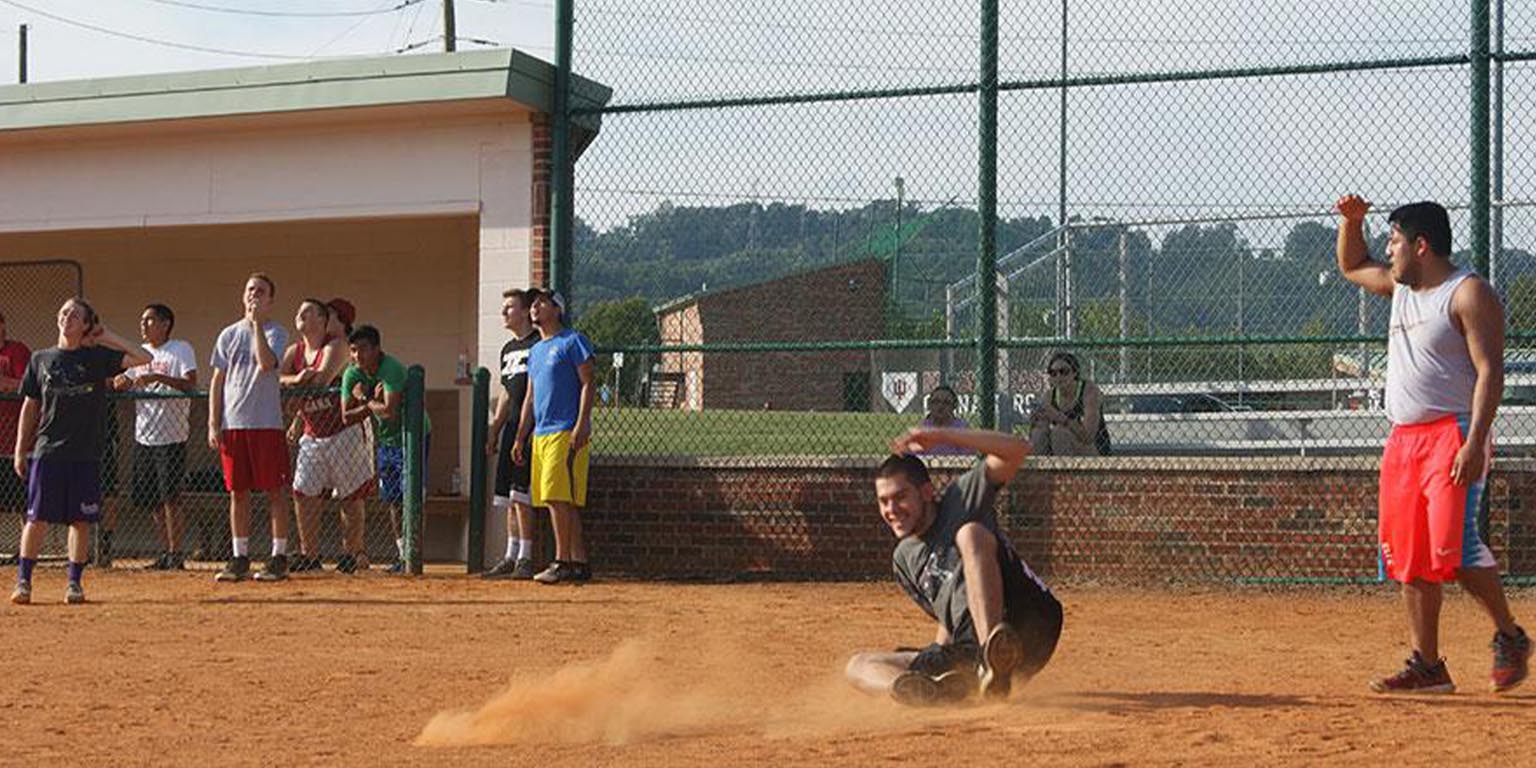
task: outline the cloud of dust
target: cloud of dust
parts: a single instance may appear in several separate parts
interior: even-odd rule
[[[440,712],[427,725],[414,743],[419,746],[441,747],[549,743],[591,743],[626,744],[641,739],[705,730],[720,723],[725,711],[707,697],[695,692],[668,690],[648,674],[656,662],[643,642],[631,640],[623,642],[603,661],[563,668],[545,679],[513,681],[508,688],[475,710]]]

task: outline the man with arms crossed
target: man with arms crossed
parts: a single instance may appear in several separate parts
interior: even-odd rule
[[[212,374],[209,386],[208,444],[220,454],[226,486],[230,493],[230,523],[234,556],[215,577],[220,582],[243,581],[250,573],[249,543],[252,491],[267,493],[272,537],[271,555],[264,570],[254,576],[259,581],[281,581],[289,575],[286,555],[289,526],[286,492],[288,487],[289,457],[285,440],[279,376],[280,355],[286,346],[287,334],[283,326],[270,318],[276,286],[268,275],[257,272],[248,277],[243,292],[244,317],[220,331],[211,359]]]
[[[135,446],[132,467],[132,499],[136,507],[149,510],[166,543],[165,552],[146,567],[150,570],[180,570],[184,568],[184,556],[180,549],[181,525],[177,507],[185,468],[186,444],[189,438],[189,400],[184,398],[144,398],[136,401]],[[118,391],[135,390],[158,395],[192,392],[197,385],[196,354],[189,342],[170,338],[175,320],[173,311],[164,304],[149,304],[142,313],[140,320],[142,347],[151,357],[150,362],[130,369],[116,378],[112,384]]]
[[[550,508],[556,547],[556,560],[533,578],[542,584],[590,581],[590,566],[578,509],[585,506],[591,435],[591,413],[595,392],[593,376],[593,347],[585,336],[565,326],[565,306],[563,298],[556,292],[530,290],[530,313],[542,339],[530,350],[528,379],[529,391],[525,397],[513,457],[515,462],[531,461],[531,506]],[[531,457],[524,445],[529,433],[533,435]]]
[[[333,392],[298,397],[298,412],[288,431],[289,441],[298,446],[293,485],[301,554],[289,569],[296,572],[320,569],[319,522],[321,495],[329,488],[341,502],[341,517],[345,552],[337,561],[338,572],[353,573],[360,565],[366,570],[367,560],[363,545],[364,504],[373,484],[374,469],[362,425],[343,423],[340,397]],[[330,389],[348,364],[346,338],[331,335],[332,310],[318,299],[305,299],[299,306],[295,322],[300,338],[284,352],[282,386],[309,389]]]
[[[405,486],[404,423],[405,412],[403,398],[407,384],[408,371],[405,365],[382,350],[380,334],[375,327],[366,324],[357,327],[349,336],[349,347],[352,363],[343,373],[341,389],[343,421],[351,426],[372,418],[376,441],[377,473],[381,502],[388,506],[399,559],[388,569],[392,573],[404,573],[404,543],[401,531],[400,518]],[[423,453],[429,454],[431,421],[423,412],[425,433]],[[425,460],[423,460],[422,493],[426,493]]]
[[[960,703],[979,690],[985,698],[1006,699],[1017,675],[1023,683],[1040,671],[1053,655],[1063,624],[1061,605],[1016,553],[999,528],[994,511],[996,493],[1013,479],[1030,447],[1016,436],[982,430],[919,427],[892,441],[893,454],[878,468],[875,485],[881,516],[898,540],[892,559],[897,582],[937,624],[935,641],[926,648],[856,654],[847,664],[846,675],[854,686],[869,693],[886,694],[907,705],[922,706]],[[922,460],[915,455],[946,447],[984,455],[983,459],[937,494]]]
[[[529,353],[539,338],[530,318],[528,292],[518,289],[511,289],[503,293],[502,315],[505,327],[514,336],[502,347],[500,375],[502,385],[486,448],[487,453],[497,457],[494,506],[506,510],[507,546],[504,559],[483,574],[486,579],[510,578],[524,580],[534,577],[534,524],[530,493],[530,468],[528,462],[513,462],[513,443],[518,439],[519,425],[527,388]],[[531,445],[523,444],[523,455],[531,454]]]
[[[99,519],[101,508],[101,463],[109,381],[128,367],[148,363],[150,356],[134,344],[105,329],[91,305],[79,297],[65,302],[58,312],[58,346],[40,351],[30,359],[21,388],[24,400],[17,433],[13,469],[17,477],[26,477],[28,490],[27,520],[22,533],[17,583],[10,600],[18,605],[32,602],[32,575],[48,524],[69,525],[67,604],[86,602],[81,580],[86,565],[90,525]]]
[[[1451,263],[1452,234],[1446,209],[1431,201],[1403,206],[1389,214],[1388,264],[1370,259],[1362,223],[1371,205],[1357,195],[1347,195],[1335,204],[1342,219],[1337,242],[1337,262],[1343,277],[1373,293],[1391,298],[1385,406],[1393,426],[1381,460],[1379,494],[1379,543],[1388,575],[1400,583],[1411,627],[1413,652],[1401,672],[1370,682],[1377,693],[1449,693],[1456,689],[1437,647],[1443,582],[1455,580],[1479,602],[1494,622],[1492,690],[1510,690],[1527,678],[1530,640],[1514,620],[1505,597],[1496,563],[1477,530],[1477,517],[1492,449],[1491,429],[1503,388],[1504,312],[1498,298],[1485,280]]]

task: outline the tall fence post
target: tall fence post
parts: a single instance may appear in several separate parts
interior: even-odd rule
[[[1490,0],[1471,0],[1471,92],[1470,115],[1470,180],[1471,250],[1475,269],[1484,276],[1489,274],[1490,209]]]
[[[484,570],[484,540],[486,517],[486,498],[488,463],[488,452],[484,449],[491,437],[488,433],[489,411],[489,390],[490,372],[484,367],[480,367],[475,371],[472,391],[471,420],[470,504],[468,521],[466,567],[468,573],[477,573]]]
[[[996,425],[997,391],[997,288],[995,279],[997,256],[996,236],[997,220],[996,187],[997,167],[998,55],[998,0],[981,0],[980,71],[979,85],[978,174],[979,245],[977,263],[977,405],[977,417],[982,428],[992,428]]]
[[[424,368],[418,364],[409,368],[404,401],[405,409],[404,436],[405,467],[403,508],[401,533],[404,540],[404,557],[407,573],[419,576],[422,572],[421,537],[422,533],[426,447],[424,400]]]
[[[570,97],[573,33],[573,0],[555,0],[556,26],[555,49],[556,66],[552,110],[553,135],[551,156],[550,285],[569,300],[571,296],[571,250],[574,231],[573,161],[571,147]]]

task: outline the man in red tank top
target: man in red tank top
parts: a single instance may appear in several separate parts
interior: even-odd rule
[[[298,410],[288,431],[289,440],[298,446],[292,491],[298,520],[301,553],[289,570],[297,572],[320,569],[319,538],[320,499],[327,490],[340,500],[345,553],[337,559],[337,570],[349,573],[368,564],[363,546],[364,501],[371,490],[374,473],[366,436],[359,425],[347,425],[342,421],[339,396],[334,390],[294,397]],[[283,386],[305,390],[330,390],[349,361],[345,338],[327,333],[332,311],[324,302],[308,298],[300,304],[295,320],[299,338],[287,348],[281,368]]]

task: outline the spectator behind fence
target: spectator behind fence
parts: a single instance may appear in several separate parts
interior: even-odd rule
[[[31,354],[30,349],[24,344],[7,336],[6,316],[0,310],[0,394],[13,394],[18,392]],[[9,463],[15,454],[18,421],[22,406],[21,400],[2,400],[0,404],[0,455]],[[26,488],[22,479],[9,472],[0,472],[0,512],[24,509]]]
[[[920,426],[926,428],[957,429],[969,429],[969,424],[954,415],[959,403],[958,396],[949,385],[939,385],[929,392],[926,404],[927,412]],[[925,454],[930,455],[967,455],[971,453],[968,449],[949,443],[935,443]]]
[[[185,471],[186,445],[189,438],[190,400],[183,398],[150,397],[136,400],[135,447],[132,463],[131,499],[135,508],[149,510],[166,546],[165,551],[146,567],[150,570],[180,570],[184,568],[184,555],[181,550],[182,524],[178,504]],[[150,362],[130,369],[113,380],[114,389],[163,396],[194,391],[197,384],[196,354],[191,344],[183,340],[169,338],[175,323],[174,312],[165,304],[149,304],[142,313],[139,326],[144,349],[151,357]]]
[[[10,600],[17,605],[32,602],[32,574],[48,524],[69,525],[67,603],[85,602],[81,579],[86,564],[90,525],[98,519],[101,507],[100,474],[109,381],[127,367],[148,363],[151,357],[137,346],[106,329],[91,306],[83,298],[68,299],[59,310],[57,346],[32,355],[20,388],[24,398],[12,466],[17,476],[28,478],[27,521],[22,534],[17,583]],[[27,454],[33,454],[28,468]]]
[[[403,397],[406,389],[408,374],[406,366],[382,350],[380,334],[375,327],[366,324],[357,327],[348,339],[352,364],[343,373],[341,391],[343,420],[348,424],[357,424],[372,419],[376,441],[377,473],[381,501],[388,506],[398,559],[388,570],[392,573],[403,573],[404,566],[405,543],[401,533],[400,517],[404,494],[405,466],[403,425],[405,417]],[[426,458],[430,452],[431,421],[423,410],[425,432],[421,468],[423,501],[427,487]]]
[[[1039,455],[1068,456],[1109,455],[1111,447],[1109,434],[1102,417],[1102,397],[1099,389],[1093,382],[1082,379],[1079,360],[1069,352],[1057,352],[1050,357],[1046,370],[1049,385],[1040,398],[1043,404],[1032,413],[1030,438],[1035,453]]]
[[[288,440],[298,446],[292,483],[301,554],[290,563],[290,572],[320,570],[319,537],[320,498],[327,489],[340,501],[344,551],[337,561],[336,570],[347,574],[369,565],[363,543],[365,502],[372,488],[374,466],[362,425],[343,423],[340,396],[333,392],[298,397],[297,413],[288,430]],[[330,306],[316,299],[307,299],[300,303],[295,322],[300,338],[285,351],[281,381],[284,386],[312,390],[333,388],[348,363],[347,339],[331,333],[335,326]]]
[[[516,462],[531,462],[531,505],[549,507],[556,543],[556,560],[533,578],[543,584],[590,581],[589,561],[579,510],[586,502],[594,393],[593,347],[587,337],[565,325],[566,305],[560,294],[549,291],[531,291],[531,317],[542,338],[532,349],[529,360],[529,390],[524,402],[514,456]],[[533,436],[531,456],[524,448],[524,440],[531,432]]]
[[[503,293],[502,314],[504,327],[514,335],[501,349],[500,379],[502,387],[489,433],[487,453],[496,456],[496,469],[494,506],[507,512],[507,543],[505,557],[483,575],[487,579],[510,578],[524,580],[534,577],[534,535],[536,530],[530,496],[530,466],[528,462],[514,463],[513,444],[518,440],[521,415],[528,386],[528,360],[531,349],[540,337],[531,320],[528,291],[513,289]],[[525,442],[521,448],[525,456],[531,452],[531,445]]]
[[[286,554],[289,525],[286,495],[289,483],[289,456],[285,440],[279,376],[280,357],[287,344],[287,334],[283,326],[270,318],[276,291],[272,278],[258,272],[247,278],[243,293],[244,317],[220,331],[212,356],[208,408],[208,443],[220,454],[226,487],[230,493],[230,520],[233,556],[215,578],[221,582],[240,582],[250,574],[249,548],[252,491],[267,493],[272,541],[271,555],[265,568],[254,577],[264,582],[287,579],[288,569]]]

